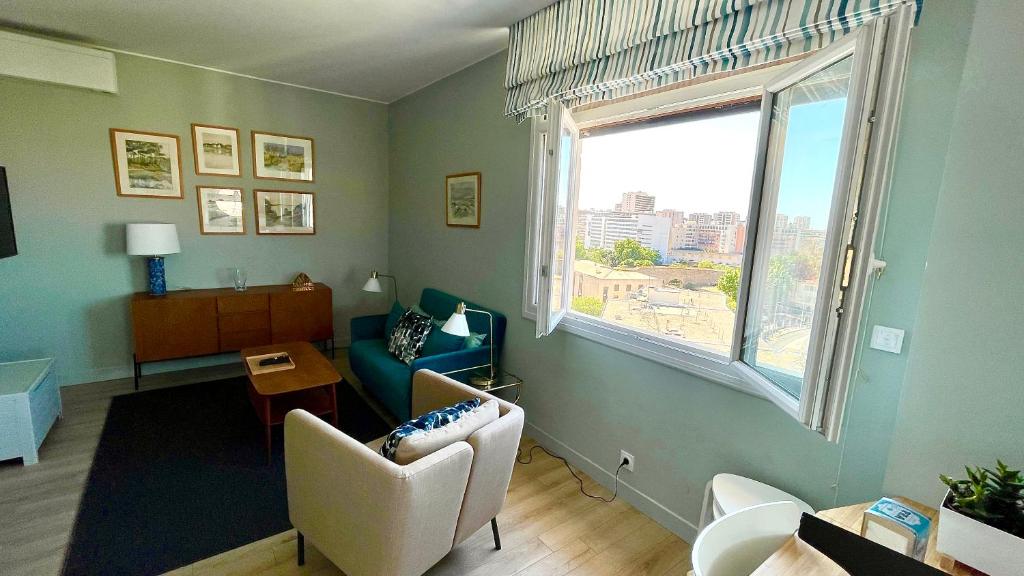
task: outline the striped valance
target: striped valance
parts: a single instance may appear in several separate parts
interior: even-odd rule
[[[870,19],[912,1],[919,11],[922,0],[561,0],[510,27],[506,86],[508,90],[505,113],[521,119],[552,96],[563,100],[570,107],[594,101],[617,98],[701,76],[771,62],[819,49]]]

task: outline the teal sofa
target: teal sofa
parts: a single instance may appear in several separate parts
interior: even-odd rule
[[[351,345],[349,349],[350,367],[366,390],[376,398],[401,422],[411,419],[411,392],[412,374],[421,369],[428,369],[442,374],[460,370],[466,371],[449,374],[452,378],[464,382],[468,381],[471,371],[465,369],[488,364],[492,345],[494,348],[494,362],[498,361],[504,338],[507,321],[503,314],[467,301],[466,307],[490,311],[494,317],[494,334],[490,334],[489,319],[483,314],[469,312],[466,316],[471,333],[488,334],[482,346],[417,358],[409,366],[388,352],[385,328],[388,314],[358,317],[351,319]],[[434,318],[443,321],[451,315],[462,298],[431,288],[422,290],[419,307]]]

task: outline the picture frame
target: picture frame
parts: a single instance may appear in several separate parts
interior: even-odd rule
[[[197,201],[199,212],[200,233],[204,235],[246,235],[243,194],[243,190],[239,188],[197,185]]]
[[[445,203],[446,225],[450,227],[462,227],[479,228],[481,220],[481,204],[482,176],[480,172],[468,172],[445,176]]]
[[[241,177],[241,167],[239,139],[239,129],[230,127],[193,123],[192,128],[193,151],[196,175],[205,175],[235,177]]]
[[[261,235],[316,235],[316,210],[315,193],[306,191],[261,190],[254,190],[254,208],[256,227],[256,234]]]
[[[117,195],[124,197],[143,197],[148,198],[183,199],[184,195],[180,157],[180,141],[178,135],[116,128],[109,130]]]
[[[258,131],[251,131],[252,145],[253,177],[261,179],[307,182],[314,183],[315,146],[313,138]]]

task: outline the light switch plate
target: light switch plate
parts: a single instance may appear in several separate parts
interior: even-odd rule
[[[901,353],[905,330],[878,325],[874,325],[870,342],[871,348],[896,354]]]

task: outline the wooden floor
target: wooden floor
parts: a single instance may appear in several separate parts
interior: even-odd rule
[[[504,550],[494,551],[489,526],[485,526],[427,573],[433,576],[446,575],[496,576],[527,575],[684,575],[690,568],[688,544],[620,500],[609,504],[581,496],[577,484],[561,463],[537,451],[530,465],[516,464],[506,504],[498,518]],[[40,464],[23,468],[18,460],[0,464],[0,575],[59,575],[76,511],[112,395],[130,392],[131,380],[121,380],[62,388],[64,418],[55,425],[40,450]],[[307,561],[304,567],[295,566],[295,531],[288,531],[170,572],[175,575],[339,575],[343,574],[307,543]],[[240,375],[238,367],[218,367],[148,377],[143,386],[147,389]],[[583,474],[588,492],[609,496],[608,492]],[[349,371],[339,353],[338,368],[344,375]],[[523,439],[524,450],[533,444],[529,439]]]

